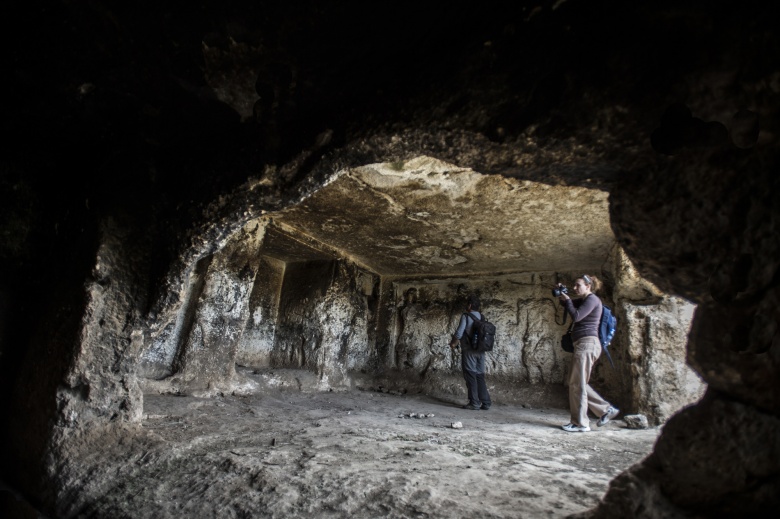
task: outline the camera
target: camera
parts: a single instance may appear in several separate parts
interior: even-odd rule
[[[558,297],[562,295],[563,294],[568,294],[568,289],[565,285],[559,284],[558,285],[558,286],[552,289],[552,294],[554,297]]]

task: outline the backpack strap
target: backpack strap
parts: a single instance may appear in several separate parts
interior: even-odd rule
[[[473,321],[472,325],[477,322],[477,321],[476,317],[472,314],[473,310],[472,312],[464,312],[463,315],[464,315],[468,318],[469,318]],[[464,337],[466,337],[469,342],[470,347],[471,345],[471,339],[467,336],[470,334],[465,333],[465,329],[464,332]],[[481,312],[477,312],[480,316],[480,321],[484,320],[484,316]],[[466,324],[466,329],[468,329],[468,321]]]
[[[612,368],[615,369],[614,363],[608,348],[608,344],[606,345],[602,342],[602,350],[606,355],[609,361]],[[609,308],[602,303],[602,316],[600,321],[598,330],[599,334],[599,339],[601,343],[601,335],[600,337],[601,329],[601,322],[605,317],[605,308]],[[609,309],[610,315],[611,313],[611,309]]]
[[[465,312],[462,314],[472,319],[472,321],[476,321],[475,322],[478,320],[473,314],[474,311],[470,312]],[[480,318],[479,319],[480,321],[484,320],[484,316],[481,312],[477,312],[480,314]]]

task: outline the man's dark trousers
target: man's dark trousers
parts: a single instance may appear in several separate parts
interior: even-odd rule
[[[486,407],[490,407],[491,403],[490,397],[487,388],[484,373],[479,373],[467,370],[463,370],[463,374],[466,382],[469,401],[469,404],[478,407],[481,405]]]

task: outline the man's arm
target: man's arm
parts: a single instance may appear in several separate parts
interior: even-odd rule
[[[463,335],[465,331],[467,322],[467,318],[464,313],[460,318],[459,325],[450,343],[450,347],[454,348],[459,345],[460,340]]]

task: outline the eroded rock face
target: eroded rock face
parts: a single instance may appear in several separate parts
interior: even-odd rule
[[[246,227],[233,235],[218,255],[203,258],[191,266],[189,279],[179,304],[172,306],[163,318],[168,326],[160,325],[161,333],[151,339],[139,356],[140,368],[147,377],[159,379],[172,374],[177,376],[166,383],[175,391],[233,391],[230,382],[233,377],[239,343],[249,316],[249,302],[259,264],[259,258],[255,253],[264,236],[264,227],[255,225]]]
[[[628,352],[624,360],[629,364],[632,382],[630,386],[632,399],[629,408],[640,410],[652,416],[655,424],[664,422],[682,407],[698,399],[703,393],[706,387],[698,374],[685,364],[684,346],[687,342],[688,330],[693,317],[694,305],[679,298],[665,296],[660,304],[651,307],[622,303],[620,316],[625,323],[624,334],[624,344],[628,344]]]
[[[107,222],[103,230],[103,242],[97,252],[91,282],[86,286],[87,300],[80,336],[80,346],[58,392],[59,421],[64,425],[101,419],[108,415],[114,418],[120,413],[133,420],[137,420],[142,410],[142,399],[134,367],[126,362],[134,356],[141,343],[139,333],[134,333],[138,328],[139,317],[137,310],[142,293],[132,291],[129,287],[130,280],[119,272],[133,272],[143,260],[138,258],[124,247],[122,237],[127,237],[127,232],[119,222]],[[109,372],[105,373],[101,367],[110,366]]]
[[[229,244],[227,252],[218,256],[209,264],[191,326],[174,362],[176,373],[176,385],[180,384],[193,389],[211,389],[216,385],[233,377],[238,345],[248,317],[249,299],[257,266],[256,262],[246,263],[246,256],[236,252]]]
[[[706,380],[715,388],[727,394],[733,395],[743,402],[754,406],[766,412],[775,413],[780,409],[780,389],[775,381],[780,367],[780,341],[778,334],[779,316],[778,312],[779,292],[777,288],[766,287],[762,292],[758,303],[742,305],[738,303],[727,304],[707,303],[697,314],[688,354],[690,363],[701,371]],[[748,388],[760,389],[754,392]]]
[[[688,293],[700,302],[691,326],[687,359],[711,389],[706,403],[686,409],[674,417],[675,427],[665,428],[655,448],[660,457],[647,460],[648,470],[631,493],[616,489],[605,497],[605,503],[623,499],[632,501],[648,487],[661,488],[665,498],[691,512],[703,510],[726,516],[739,515],[739,501],[751,507],[752,514],[764,514],[777,499],[766,496],[773,491],[778,471],[753,458],[753,451],[772,452],[774,442],[760,433],[776,418],[778,408],[777,359],[777,291],[776,286],[777,256],[758,251],[774,251],[780,243],[779,235],[767,230],[778,218],[777,204],[770,204],[761,193],[777,184],[754,161],[775,162],[774,155],[768,148],[749,155],[716,153],[709,151],[687,152],[672,160],[662,176],[648,173],[656,182],[653,193],[664,192],[668,202],[654,207],[669,215],[662,218],[654,209],[643,219],[641,205],[635,203],[646,189],[629,182],[613,194],[618,234],[630,242],[631,255],[649,276],[679,293]],[[691,195],[683,201],[668,196],[681,190]],[[682,222],[707,220],[693,229]],[[756,436],[739,432],[744,428],[756,428]],[[670,229],[682,225],[686,230],[671,235]],[[684,480],[676,475],[681,472],[689,477]]]
[[[717,397],[705,399],[702,405],[693,407],[673,418],[664,428],[664,437],[669,439],[658,443],[651,463],[657,463],[665,476],[661,483],[665,495],[684,508],[697,507],[704,512],[732,515],[738,514],[759,515],[768,511],[780,487],[776,476],[780,470],[780,437],[777,433],[780,422],[775,416],[760,412],[753,407]],[[729,470],[715,471],[699,463],[695,463],[693,459],[720,459],[727,460]],[[765,446],[762,453],[751,446],[753,442]]]

